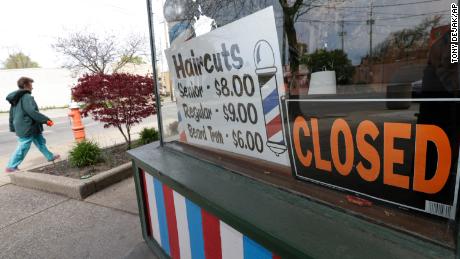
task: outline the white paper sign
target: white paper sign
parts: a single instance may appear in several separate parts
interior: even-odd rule
[[[176,95],[179,114],[179,128],[181,132],[181,138],[191,144],[207,146],[285,165],[289,165],[280,101],[281,96],[284,96],[283,75],[273,7],[270,7],[184,43],[173,46],[166,53]]]

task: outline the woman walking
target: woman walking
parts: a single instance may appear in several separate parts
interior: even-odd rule
[[[51,162],[61,157],[50,152],[46,146],[46,141],[42,134],[43,130],[43,124],[47,124],[49,126],[53,126],[52,120],[39,112],[38,107],[33,97],[31,96],[33,79],[26,77],[21,77],[17,83],[19,90],[16,91],[9,94],[6,99],[11,105],[9,116],[9,126],[11,132],[15,132],[18,138],[18,147],[12,155],[6,168],[5,172],[10,173],[18,171],[18,167],[24,159],[29,150],[32,143],[34,143],[47,160]]]

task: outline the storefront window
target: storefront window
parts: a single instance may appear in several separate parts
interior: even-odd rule
[[[165,142],[175,146],[190,146],[189,152],[233,169],[241,169],[254,178],[258,178],[399,229],[407,231],[444,245],[454,247],[456,243],[451,225],[457,218],[459,127],[458,116],[459,73],[457,63],[451,61],[451,1],[397,0],[354,1],[334,0],[289,1],[285,0],[248,0],[208,1],[166,0],[164,11],[171,47],[163,53],[168,60],[169,69],[162,72],[163,81],[171,85],[171,91],[163,103],[162,116]],[[260,35],[266,37],[255,40]]]

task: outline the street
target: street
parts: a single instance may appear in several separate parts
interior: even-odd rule
[[[62,158],[67,157],[67,154],[74,144],[74,139],[70,119],[67,115],[69,111],[68,109],[44,110],[41,112],[48,116],[56,123],[53,127],[45,127],[44,135],[47,141],[48,148],[54,153],[60,154]],[[116,144],[124,142],[124,138],[117,128],[104,128],[102,123],[95,121],[90,117],[84,118],[83,119],[87,139],[95,141],[102,147],[110,146]],[[6,166],[10,156],[17,146],[17,136],[13,133],[9,132],[8,123],[8,114],[3,112],[0,116],[0,164],[1,168],[0,177],[0,181],[7,181],[8,179],[2,171]],[[46,160],[33,144],[27,156],[20,168],[24,170],[47,162]],[[144,119],[142,123],[134,127],[132,131],[133,139],[136,139],[139,132],[145,127],[153,127],[157,128],[157,115]],[[176,114],[175,103],[168,103],[162,106],[162,113],[169,118],[173,118]]]

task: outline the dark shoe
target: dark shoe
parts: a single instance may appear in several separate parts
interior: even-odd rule
[[[56,160],[60,159],[60,155],[54,155],[52,159],[48,161],[50,162],[54,162]]]

